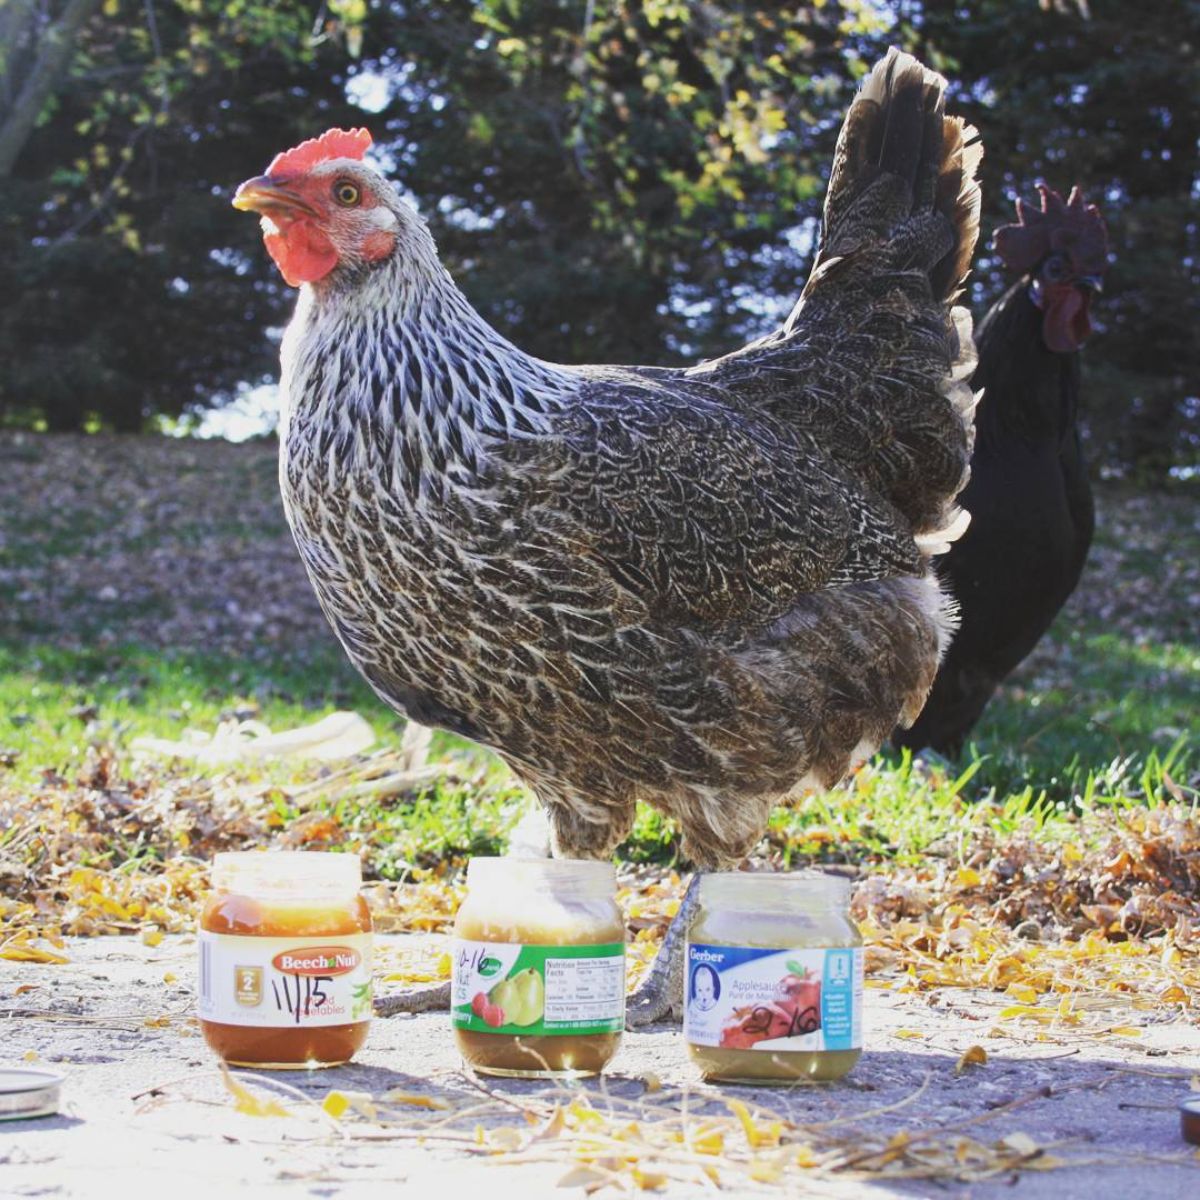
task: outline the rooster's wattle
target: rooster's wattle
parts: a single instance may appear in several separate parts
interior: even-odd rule
[[[920,710],[954,625],[953,607],[929,561],[966,525],[954,499],[966,480],[971,444],[973,350],[967,311],[953,306],[974,251],[979,209],[975,132],[943,114],[944,79],[894,49],[872,71],[846,116],[833,166],[818,261],[785,326],[728,356],[687,369],[557,365],[525,354],[487,325],[444,271],[426,226],[363,156],[367,133],[334,131],[278,156],[265,175],[241,185],[235,205],[261,213],[269,253],[301,296],[282,349],[281,487],[295,539],[322,606],[347,653],[378,694],[397,710],[491,746],[536,793],[548,815],[555,854],[606,857],[628,834],[638,798],[679,819],[685,852],[701,867],[733,863],[752,850],[775,804],[809,785],[831,786]]]

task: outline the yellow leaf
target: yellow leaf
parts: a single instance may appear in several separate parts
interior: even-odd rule
[[[748,1145],[752,1148],[759,1146],[762,1134],[755,1124],[745,1104],[739,1100],[727,1099],[726,1104],[728,1108],[739,1120],[743,1128]]]
[[[67,957],[35,947],[24,941],[12,941],[0,945],[0,959],[11,961],[53,964],[62,964],[70,961]]]
[[[1016,1017],[1026,1017],[1044,1022],[1052,1020],[1055,1015],[1053,1011],[1038,1006],[1022,1005],[1013,1005],[1001,1010],[999,1014],[999,1019],[1004,1020]]]
[[[170,1027],[171,1021],[168,1016],[159,1016],[157,1017],[148,1017],[144,1019],[143,1024],[145,1027],[156,1028]]]
[[[27,1050],[22,1057],[24,1062],[37,1062],[39,1057],[36,1051]]]
[[[523,1145],[524,1135],[519,1129],[511,1127],[502,1127],[488,1131],[486,1135],[486,1143],[498,1150],[512,1152],[517,1150]]]
[[[165,972],[163,976],[163,982],[169,985],[177,982],[177,975],[172,972]]]
[[[781,1180],[783,1173],[783,1164],[777,1160],[757,1157],[751,1163],[750,1176],[755,1182],[770,1183],[776,1183]]]
[[[1129,1037],[1137,1037],[1142,1035],[1143,1031],[1141,1028],[1130,1026],[1116,1026],[1110,1028],[1107,1032],[1114,1035]]]
[[[162,943],[164,935],[162,931],[156,927],[151,926],[146,928],[141,931],[141,940],[143,944],[149,947],[156,947]]]
[[[714,1127],[703,1127],[689,1139],[691,1148],[696,1153],[708,1155],[718,1155],[723,1152],[724,1142],[722,1131]]]
[[[976,887],[980,885],[982,881],[981,877],[977,871],[972,868],[963,866],[958,868],[955,874],[954,881],[960,887],[967,888]]]
[[[643,1172],[634,1166],[632,1173],[634,1181],[641,1190],[659,1190],[665,1187],[668,1181],[665,1175],[657,1173]]]
[[[557,1186],[561,1188],[583,1188],[589,1193],[613,1182],[613,1176],[609,1173],[589,1165],[576,1165],[559,1180]]]
[[[221,1068],[224,1083],[226,1088],[234,1098],[236,1110],[245,1115],[259,1117],[287,1117],[291,1115],[288,1109],[273,1099],[260,1099],[234,1078],[223,1062]]]
[[[338,1119],[346,1113],[350,1107],[349,1101],[343,1093],[333,1090],[328,1093],[322,1105],[323,1110],[332,1118]]]
[[[451,1106],[447,1103],[437,1098],[420,1094],[406,1092],[399,1089],[393,1089],[383,1094],[382,1099],[390,1103],[401,1104],[435,1110],[445,1110]]]
[[[1022,983],[1011,983],[1006,989],[1005,994],[1013,997],[1023,1004],[1032,1004],[1036,1003],[1038,993],[1032,986]]]
[[[906,1028],[895,1030],[894,1036],[898,1038],[907,1039],[923,1039],[927,1036],[925,1032]]]
[[[440,978],[449,978],[451,974],[452,968],[451,956],[447,953],[443,953],[437,960],[437,973]]]
[[[972,1045],[966,1049],[960,1057],[955,1068],[955,1075],[960,1074],[969,1066],[976,1065],[980,1066],[986,1064],[988,1057],[983,1048],[977,1045]]]

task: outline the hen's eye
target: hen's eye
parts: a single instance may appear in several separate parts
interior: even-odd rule
[[[347,180],[341,180],[334,184],[333,194],[337,203],[345,207],[352,207],[359,203],[361,196],[360,189],[353,183]]]

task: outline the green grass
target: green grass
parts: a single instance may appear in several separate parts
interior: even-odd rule
[[[151,558],[166,530],[173,555],[218,540],[251,564],[260,547],[275,547],[274,566],[241,597],[243,607],[290,592],[312,608],[303,579],[270,574],[294,564],[274,494],[270,448],[229,447],[227,467],[221,450],[143,440],[100,449],[126,461],[118,501],[76,487],[69,506],[33,502],[16,511],[4,507],[0,480],[0,765],[0,796],[28,793],[49,770],[69,780],[82,769],[90,744],[114,748],[123,771],[137,771],[128,748],[138,734],[177,738],[188,728],[212,731],[223,718],[252,716],[276,730],[301,725],[337,709],[353,709],[369,720],[382,746],[398,745],[404,724],[359,679],[318,617],[301,612],[283,634],[236,639],[227,627],[214,646],[207,644],[202,622],[213,597],[158,594],[145,585],[115,609],[90,599],[88,569],[74,570],[72,588],[54,590],[56,574],[66,560],[85,569],[98,530],[104,530],[104,552],[125,555],[131,575],[154,582]],[[785,861],[886,859],[912,863],[928,855],[954,856],[982,828],[1004,838],[1019,831],[1047,839],[1079,838],[1081,813],[1175,798],[1195,802],[1200,774],[1195,726],[1200,706],[1200,645],[1194,635],[1199,544],[1192,495],[1170,497],[1161,506],[1110,493],[1089,574],[1045,641],[991,704],[961,765],[915,765],[907,755],[882,754],[849,786],[775,814],[768,840]],[[493,757],[457,738],[438,734],[433,752],[453,763],[445,777],[416,795],[323,800],[312,810],[335,818],[344,843],[367,849],[374,871],[389,879],[453,856],[499,850],[530,799]],[[292,799],[296,787],[320,774],[320,768],[288,766],[240,772],[275,808],[276,824],[286,828],[302,816]],[[622,853],[633,862],[671,862],[680,854],[673,823],[643,807]],[[74,444],[34,439],[5,460],[12,471],[39,466],[42,454],[89,451],[96,440]],[[149,521],[128,517],[142,485],[133,473],[147,473]],[[202,455],[203,472],[192,462],[177,479],[172,458],[185,452]],[[114,846],[107,865],[134,859],[144,848]],[[38,587],[59,599],[39,605]],[[173,488],[201,488],[179,500]]]

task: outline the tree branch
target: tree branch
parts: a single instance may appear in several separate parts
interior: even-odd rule
[[[69,0],[61,16],[42,35],[36,59],[16,99],[0,124],[0,178],[7,177],[29,138],[44,106],[60,85],[69,69],[79,31],[100,5],[101,0]]]

